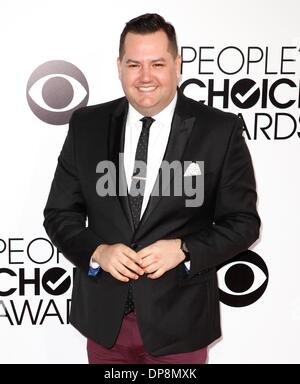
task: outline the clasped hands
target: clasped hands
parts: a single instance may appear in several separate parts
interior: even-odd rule
[[[148,278],[155,279],[159,278],[166,272],[174,268],[185,259],[185,253],[180,249],[181,239],[171,239],[169,240],[159,240],[137,252],[136,252],[126,245],[121,243],[113,244],[114,245],[103,244],[99,245],[92,256],[92,260],[98,263],[103,270],[109,273],[115,278],[126,283],[131,279],[136,280],[141,276],[146,273]]]

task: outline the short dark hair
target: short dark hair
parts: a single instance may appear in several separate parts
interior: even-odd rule
[[[161,30],[166,33],[169,41],[169,48],[171,53],[175,58],[178,54],[178,48],[175,29],[171,23],[165,21],[163,17],[157,14],[153,13],[148,13],[137,17],[127,22],[122,32],[120,37],[119,50],[119,58],[121,59],[124,54],[124,45],[126,36],[128,32],[139,34],[148,34],[156,32]]]

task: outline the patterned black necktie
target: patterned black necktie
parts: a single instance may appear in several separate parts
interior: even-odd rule
[[[135,158],[135,161],[132,179],[129,195],[129,199],[134,225],[136,229],[140,220],[141,211],[145,188],[146,182],[146,172],[147,158],[149,135],[149,130],[151,126],[154,121],[154,119],[150,117],[143,117],[141,120],[143,124],[142,129],[137,146]],[[132,283],[130,280],[128,294],[124,313],[127,314],[134,310],[134,306],[132,288]]]

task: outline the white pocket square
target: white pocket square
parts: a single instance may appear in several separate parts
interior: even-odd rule
[[[184,174],[184,176],[196,176],[201,175],[201,170],[199,164],[195,163],[197,162],[193,162],[190,164],[189,165]]]

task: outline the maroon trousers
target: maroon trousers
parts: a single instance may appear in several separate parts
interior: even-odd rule
[[[87,340],[87,348],[89,363],[92,364],[185,364],[205,364],[207,357],[207,348],[200,349],[192,352],[173,354],[155,357],[150,355],[144,348],[137,323],[136,317],[134,312],[132,312],[125,316],[124,316],[119,334],[115,344],[110,350],[96,343],[90,339]]]

